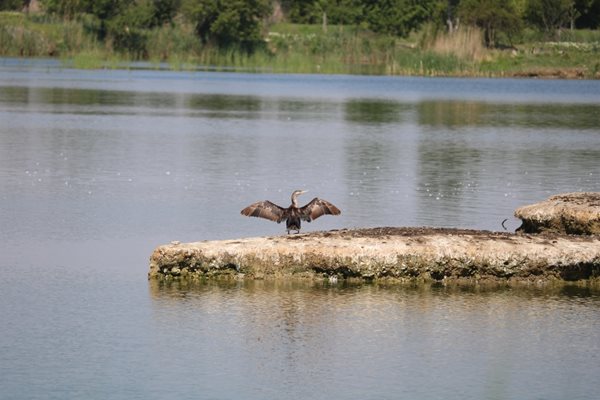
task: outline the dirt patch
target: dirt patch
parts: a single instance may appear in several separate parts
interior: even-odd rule
[[[294,241],[298,240],[318,238],[335,238],[347,240],[357,238],[364,238],[384,240],[396,237],[411,238],[417,240],[424,237],[437,236],[462,236],[474,239],[502,240],[509,241],[513,240],[517,237],[528,237],[528,233],[496,232],[492,231],[454,228],[416,227],[378,227],[376,228],[365,228],[345,229],[326,231],[319,231],[307,233],[277,237],[279,239]],[[556,232],[542,232],[535,237],[545,238],[548,244],[564,235]],[[582,241],[591,240],[588,236],[580,236]]]
[[[518,77],[531,78],[554,79],[585,79],[590,75],[587,69],[583,68],[539,68],[535,69],[531,69],[523,71],[514,72],[511,76]]]

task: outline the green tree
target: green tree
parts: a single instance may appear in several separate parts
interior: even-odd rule
[[[358,25],[363,19],[364,11],[364,1],[360,0],[322,0],[317,2],[320,13],[319,14],[320,19],[324,13],[327,17],[327,23],[343,25]]]
[[[40,0],[43,7],[48,13],[55,14],[70,19],[74,18],[78,14],[84,11],[85,8],[83,0]]]
[[[523,18],[525,14],[525,12],[529,0],[512,0],[511,3],[512,3],[512,7],[516,13],[519,18]]]
[[[450,32],[451,32],[458,28],[459,22],[457,9],[460,2],[460,0],[448,0],[440,3],[438,14],[442,16],[442,21],[435,21],[438,25],[441,23],[445,24]]]
[[[295,23],[318,24],[322,22],[323,14],[325,14],[329,23],[334,24],[358,24],[361,20],[364,13],[364,0],[286,0],[281,3],[286,14],[290,21]]]
[[[559,28],[566,26],[572,17],[571,13],[574,12],[574,0],[529,0],[526,9],[526,17],[529,22],[545,31],[553,35],[557,32]]]
[[[41,3],[46,11],[52,13],[68,18],[73,18],[83,13],[92,14],[100,20],[105,21],[118,14],[124,9],[130,5],[135,3],[135,0],[41,0]]]
[[[148,0],[143,0],[122,7],[119,13],[111,16],[105,20],[105,33],[112,41],[114,48],[126,51],[136,56],[136,58],[144,57],[146,52],[147,34],[147,28],[154,26],[154,10],[152,1]]]
[[[69,19],[86,15],[86,27],[101,39],[110,38],[115,49],[127,51],[139,55],[144,55],[148,29],[167,23],[171,23],[180,6],[180,0],[42,0],[44,6],[48,12],[57,14]]]
[[[181,4],[181,0],[152,0],[152,17],[151,26],[160,26],[166,24],[172,24],[175,17],[180,8]]]
[[[289,0],[281,3],[291,22],[302,23],[321,23],[324,13],[330,24],[358,25],[363,26],[375,32],[385,33],[397,36],[405,36],[425,22],[431,19],[439,13],[443,0],[307,0],[301,0],[295,1]]]
[[[579,28],[597,29],[600,25],[600,0],[576,0],[575,2],[577,10],[580,12],[580,17],[576,21],[576,26]]]
[[[521,29],[521,21],[516,12],[513,1],[509,0],[462,0],[459,5],[459,15],[461,20],[468,24],[477,26],[483,29],[486,46],[493,47],[498,45],[498,33],[501,32],[507,35],[509,39]]]
[[[24,7],[26,2],[22,0],[0,0],[0,11],[11,11],[20,10]]]
[[[116,49],[127,51],[138,58],[146,56],[146,51],[149,29],[168,23],[172,23],[175,14],[179,5],[179,1],[167,0],[137,0],[126,5],[122,5],[119,13],[111,16],[106,21],[106,35],[112,39],[113,45]]]
[[[195,25],[197,34],[204,43],[213,43],[221,47],[238,45],[247,50],[251,50],[263,40],[262,33],[263,22],[272,10],[270,0],[183,0],[182,10]]]
[[[401,37],[406,36],[413,30],[417,29],[420,25],[429,20],[433,17],[439,7],[439,1],[435,0],[426,0],[422,1],[410,0],[363,0],[365,9],[367,26],[375,32],[386,33]]]
[[[290,22],[294,23],[309,24],[319,23],[317,22],[320,17],[315,0],[283,0],[281,3],[282,8]]]

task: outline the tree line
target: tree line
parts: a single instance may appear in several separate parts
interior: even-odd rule
[[[184,22],[192,25],[199,40],[204,43],[223,47],[236,46],[250,51],[264,42],[267,24],[279,10],[286,21],[293,23],[332,25],[347,25],[391,36],[404,37],[428,24],[437,29],[455,30],[460,26],[476,26],[482,29],[487,46],[493,47],[498,44],[500,37],[511,42],[526,27],[531,27],[545,33],[551,39],[559,30],[578,28],[597,29],[600,24],[600,0],[244,0],[37,0],[45,13],[67,19],[83,19],[86,27],[101,40],[110,39],[115,47],[127,50],[138,48],[144,39],[144,30],[167,25],[176,25]],[[0,0],[0,10],[24,10],[33,0]]]

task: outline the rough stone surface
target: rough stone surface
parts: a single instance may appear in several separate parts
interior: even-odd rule
[[[284,277],[298,277],[312,279],[346,279],[399,281],[504,280],[551,281],[599,280],[600,276],[600,237],[551,234],[533,235],[454,229],[414,228],[369,228],[371,229],[339,230],[295,235],[186,243],[173,243],[157,247],[151,256],[149,277],[170,279],[182,277],[197,279],[208,277],[250,278],[257,279]]]
[[[534,233],[549,232],[582,235],[600,235],[600,193],[596,192],[581,192],[579,193],[571,193],[556,195],[551,197],[547,200],[542,202],[518,208],[515,212],[515,217],[522,219],[522,226],[518,229],[526,233]]]

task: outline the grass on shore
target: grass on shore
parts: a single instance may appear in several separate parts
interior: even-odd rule
[[[271,26],[264,46],[251,53],[234,48],[222,49],[202,45],[195,35],[192,28],[186,25],[166,26],[143,32],[145,47],[134,52],[116,51],[110,40],[100,43],[86,26],[86,21],[62,21],[40,14],[29,15],[11,12],[0,12],[0,56],[35,57],[60,57],[66,64],[78,68],[126,68],[129,63],[140,60],[148,61],[150,66],[180,70],[239,70],[265,72],[445,76],[548,76],[582,78],[600,78],[600,31],[569,31],[561,33],[560,42],[543,42],[536,32],[524,31],[521,44],[502,50],[485,48],[482,44],[482,33],[476,28],[462,29],[452,34],[435,32],[428,27],[404,40],[344,26],[329,26],[326,31],[319,25],[278,24]]]

